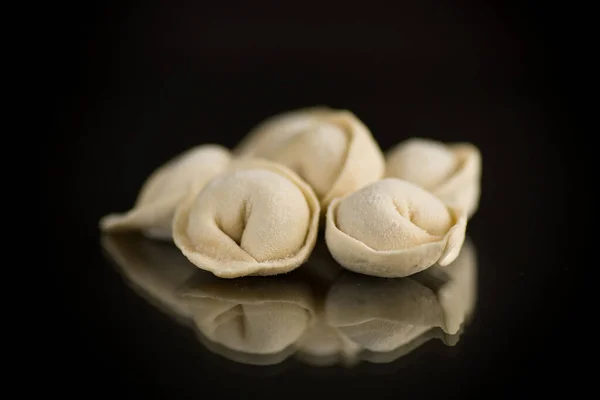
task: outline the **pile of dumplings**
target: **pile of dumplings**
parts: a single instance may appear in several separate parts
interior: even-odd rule
[[[327,247],[335,260],[346,269],[368,275],[393,278],[409,276],[435,265],[445,266],[456,259],[464,243],[467,223],[476,211],[480,197],[481,155],[477,147],[468,143],[443,143],[429,139],[411,138],[401,142],[384,154],[367,126],[353,112],[325,107],[316,107],[286,112],[269,118],[255,126],[234,150],[215,144],[206,144],[187,150],[157,169],[146,179],[131,210],[124,213],[107,215],[100,220],[100,227],[104,232],[138,231],[151,238],[172,241],[188,260],[198,267],[222,278],[277,275],[292,271],[307,261],[323,228]]]

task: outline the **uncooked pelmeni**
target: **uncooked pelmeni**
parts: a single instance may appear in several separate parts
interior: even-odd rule
[[[218,174],[224,171],[232,159],[229,150],[219,145],[208,144],[195,147],[184,152],[157,169],[146,179],[139,193],[133,208],[127,212],[120,214],[110,214],[102,218],[100,222],[101,229],[106,232],[127,231],[140,231],[147,236],[157,239],[168,240],[172,238],[171,228],[174,211],[179,203],[191,189],[201,187]]]
[[[237,146],[233,151],[235,156],[240,157],[256,157],[266,154],[271,154],[283,144],[288,139],[308,129],[321,118],[335,111],[327,106],[319,106],[317,107],[304,108],[281,113],[267,118],[251,129],[246,136]]]
[[[256,127],[236,150],[236,156],[244,158],[257,157],[276,161],[292,169],[312,187],[320,201],[323,212],[333,198],[343,196],[383,177],[385,170],[385,162],[383,154],[368,128],[352,112],[345,110],[335,110],[323,107],[298,110],[278,115],[267,120]]]
[[[463,209],[469,218],[475,213],[478,206],[480,195],[481,165],[481,154],[477,147],[468,143],[461,143],[447,144],[429,139],[411,138],[400,143],[386,153],[386,176],[406,180],[416,184],[433,193],[446,203]]]
[[[412,275],[437,263],[443,266],[448,264],[456,258],[464,242],[467,218],[462,210],[447,205],[430,193],[416,185],[399,179],[387,178],[371,184],[343,198],[336,199],[331,203],[327,212],[326,227],[326,243],[332,255],[341,265],[350,270],[369,275],[384,277],[402,277]]]
[[[265,160],[254,159],[234,162],[228,171],[215,178],[197,193],[191,192],[178,208],[173,221],[173,236],[175,244],[193,264],[222,278],[233,278],[250,275],[274,275],[288,272],[296,268],[306,261],[314,247],[317,235],[320,212],[319,202],[311,188],[288,168]]]

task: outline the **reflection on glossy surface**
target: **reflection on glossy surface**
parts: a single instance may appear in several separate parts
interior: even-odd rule
[[[332,286],[325,301],[326,316],[327,324],[338,330],[342,336],[354,343],[366,353],[360,356],[372,361],[387,360],[391,357],[396,358],[408,353],[428,339],[435,337],[443,338],[447,344],[454,344],[458,339],[459,331],[465,321],[471,314],[475,305],[476,283],[476,262],[475,253],[471,242],[467,241],[464,248],[455,262],[445,267],[435,266],[409,278],[397,279],[374,278],[351,273],[347,273]]]
[[[191,316],[203,342],[208,343],[212,350],[232,359],[254,364],[272,363],[283,359],[291,353],[289,348],[297,342],[314,320],[314,298],[308,283],[290,276],[285,276],[268,278],[258,277],[238,279],[233,283],[202,273],[195,277],[180,292],[180,296],[186,300]]]
[[[102,244],[132,287],[152,304],[167,312],[185,325],[195,328],[199,340],[208,350],[234,362],[253,365],[275,365],[291,357],[314,366],[341,365],[349,367],[364,361],[375,363],[389,363],[402,357],[434,337],[451,346],[456,344],[466,322],[474,311],[476,299],[476,255],[472,242],[467,240],[457,260],[446,267],[436,266],[408,278],[392,279],[370,277],[344,271],[329,255],[324,244],[318,243],[308,263],[288,274],[270,277],[253,277],[231,280],[220,279],[195,267],[171,243],[157,243],[137,234],[102,237]]]
[[[122,235],[104,235],[101,240],[101,244],[110,257],[117,265],[121,273],[134,290],[148,301],[179,321],[183,322],[189,320],[189,312],[186,302],[178,294],[178,289],[197,273],[197,268],[187,261],[178,249],[170,243],[158,242],[147,239],[137,234],[124,234]]]

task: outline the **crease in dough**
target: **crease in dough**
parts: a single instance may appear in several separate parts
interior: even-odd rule
[[[226,170],[231,160],[231,155],[228,149],[222,146],[214,144],[207,144],[194,147],[178,155],[155,170],[146,180],[142,186],[132,209],[123,213],[115,213],[104,216],[100,221],[100,227],[103,232],[140,231],[145,235],[154,239],[172,241],[172,233],[171,228],[174,212],[179,203],[185,198],[189,191],[200,188],[217,175]]]
[[[445,204],[433,195],[415,184],[398,179],[387,178],[371,184],[343,198],[337,198],[330,205],[327,212],[325,233],[327,246],[335,260],[347,269],[363,274],[384,277],[405,277],[426,269],[437,263],[444,266],[456,259],[464,242],[467,222],[464,212]]]
[[[447,204],[463,209],[469,219],[477,210],[480,196],[481,174],[481,153],[477,147],[469,143],[445,143],[429,139],[419,138],[411,138],[400,143],[386,152],[386,177],[403,179],[416,184],[431,192]]]
[[[245,158],[263,158],[277,162],[290,168],[312,187],[320,201],[323,214],[333,198],[343,196],[383,177],[385,170],[385,162],[383,154],[367,126],[354,114],[347,110],[338,110],[325,107],[315,107],[286,112],[267,119],[249,132],[247,136],[235,151],[236,157]]]
[[[199,191],[192,191],[177,209],[173,221],[173,236],[175,244],[193,264],[222,278],[234,278],[250,275],[266,276],[286,273],[298,267],[307,260],[316,242],[320,212],[319,203],[312,189],[293,172],[284,166],[263,159],[250,159],[233,161],[228,170],[217,177]]]

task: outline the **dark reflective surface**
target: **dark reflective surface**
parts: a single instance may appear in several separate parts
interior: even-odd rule
[[[467,241],[458,259],[446,267],[435,266],[410,278],[398,279],[382,279],[343,271],[328,254],[325,246],[321,243],[310,260],[291,274],[272,277],[251,277],[232,280],[221,279],[196,267],[187,260],[173,244],[156,242],[139,235],[103,235],[102,242],[104,250],[132,289],[157,309],[172,317],[172,321],[194,330],[199,340],[198,346],[232,362],[260,367],[277,365],[291,358],[314,367],[332,366],[350,368],[362,363],[393,363],[436,337],[448,346],[455,346],[475,311],[477,291],[477,255],[472,241]]]
[[[312,6],[293,2],[262,9],[251,1],[238,8],[222,2],[119,2],[65,6],[60,20],[42,14],[54,30],[62,28],[65,33],[45,47],[54,53],[36,69],[56,61],[61,72],[47,79],[56,85],[57,101],[51,101],[59,129],[48,133],[41,170],[45,181],[42,213],[50,218],[50,237],[34,232],[27,244],[48,241],[48,253],[25,254],[53,278],[45,282],[51,293],[24,307],[35,323],[35,343],[51,350],[50,368],[38,369],[32,360],[30,377],[52,377],[58,395],[170,399],[286,399],[290,398],[393,399],[538,398],[565,388],[573,394],[582,382],[579,358],[594,347],[584,296],[573,284],[594,269],[582,256],[596,253],[581,243],[590,235],[578,225],[593,225],[581,206],[588,196],[573,196],[575,189],[593,187],[574,166],[582,162],[589,137],[577,137],[562,90],[578,86],[557,76],[561,60],[578,67],[579,59],[552,52],[558,44],[575,47],[563,18],[569,7],[560,3],[560,19],[549,16],[550,4],[509,8],[507,2],[393,2],[379,8],[370,2]],[[97,223],[104,214],[130,208],[144,179],[159,165],[189,147],[212,141],[233,148],[255,123],[277,112],[320,104],[350,109],[369,126],[384,151],[409,136],[474,143],[482,152],[483,169],[481,206],[466,228],[477,254],[475,311],[468,317],[447,312],[448,303],[433,301],[444,293],[444,276],[392,283],[349,275],[331,265],[322,249],[312,257],[330,267],[301,269],[263,306],[193,269],[168,246],[141,242],[137,252],[125,246],[108,258],[104,255]],[[424,295],[397,299],[410,307],[397,308],[386,290],[397,285],[399,294],[415,291]],[[275,324],[271,341],[253,324],[271,313]],[[285,312],[272,309],[285,298]],[[545,17],[554,34],[540,26]],[[449,330],[464,318],[464,329]],[[308,292],[313,303],[298,300]],[[362,300],[379,299],[384,306]],[[112,268],[112,256],[120,267]]]

